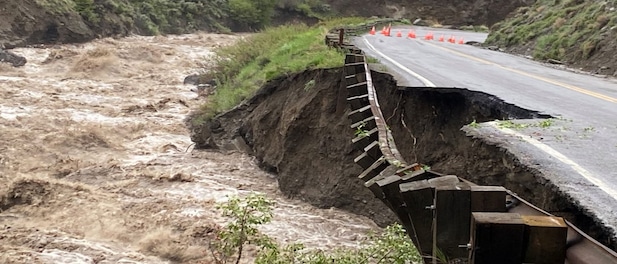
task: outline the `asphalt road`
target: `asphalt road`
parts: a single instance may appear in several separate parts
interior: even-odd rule
[[[516,154],[526,163],[540,169],[545,176],[592,212],[608,227],[617,228],[617,80],[597,77],[556,68],[521,57],[468,45],[447,43],[447,39],[453,36],[458,40],[484,42],[486,33],[465,32],[451,30],[414,27],[417,39],[406,38],[410,27],[392,28],[392,37],[368,34],[354,39],[354,43],[369,55],[377,58],[393,72],[401,86],[425,86],[465,88],[492,94],[509,103],[555,117],[540,127],[541,120],[519,120],[514,123],[529,124],[526,128],[520,126],[512,127],[501,121],[485,123],[478,128],[465,128],[469,133],[503,145]],[[434,40],[423,40],[427,32],[434,33]],[[395,37],[399,29],[404,37]],[[438,41],[443,34],[446,42]]]

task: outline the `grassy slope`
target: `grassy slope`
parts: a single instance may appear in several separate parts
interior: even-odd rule
[[[539,60],[553,59],[563,61],[567,63],[592,69],[600,63],[617,66],[614,60],[606,59],[602,60],[602,54],[606,53],[613,54],[615,50],[615,34],[617,30],[617,0],[605,1],[573,0],[539,0],[532,6],[519,9],[514,16],[494,26],[486,42],[490,45],[498,45],[514,51],[526,53]]]
[[[325,68],[342,66],[344,61],[344,54],[337,50],[327,47],[324,43],[324,39],[329,29],[341,25],[359,24],[366,21],[360,18],[348,18],[324,22],[312,27],[301,25],[290,25],[270,28],[243,40],[233,46],[222,48],[218,50],[217,70],[209,74],[211,78],[215,78],[220,82],[215,94],[208,98],[208,102],[202,107],[200,112],[193,120],[193,124],[197,125],[216,114],[232,108],[240,102],[254,93],[265,82],[279,76],[302,71],[306,69]],[[310,89],[312,83],[307,83],[305,88]]]

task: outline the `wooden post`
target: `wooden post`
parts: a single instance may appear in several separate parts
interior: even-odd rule
[[[409,216],[410,215],[402,196],[400,191],[401,177],[396,175],[392,175],[376,182],[380,187],[389,203],[392,206],[393,210],[398,217],[412,241],[416,244],[417,240],[414,234],[414,227]]]
[[[477,213],[473,212],[472,218],[470,264],[518,264],[522,263],[525,231],[525,225],[520,215],[515,213]]]
[[[564,264],[566,253],[567,226],[563,218],[551,216],[530,216],[524,215],[522,218],[527,227],[526,230],[526,242],[524,263],[545,264]]]
[[[338,42],[339,47],[342,47],[344,44],[344,36],[345,30],[346,29],[343,28],[339,29],[339,44]]]
[[[451,260],[458,259],[467,259],[469,254],[467,248],[461,246],[469,244],[471,209],[471,191],[469,186],[463,183],[457,183],[453,185],[439,186],[435,186],[435,227],[433,230],[433,256],[437,257],[438,250]]]
[[[506,212],[506,188],[499,186],[471,186],[471,212]]]
[[[413,226],[413,230],[411,230],[416,238],[413,242],[417,241],[416,246],[423,257],[426,263],[429,263],[433,251],[432,247],[433,241],[432,231],[433,227],[433,209],[434,190],[427,180],[404,183],[399,185],[400,191],[405,202],[411,223]]]

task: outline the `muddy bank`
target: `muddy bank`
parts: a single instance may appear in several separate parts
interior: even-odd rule
[[[283,193],[309,202],[320,207],[334,206],[359,214],[368,216],[379,224],[386,224],[395,219],[386,207],[373,197],[356,177],[362,170],[352,161],[359,153],[352,148],[351,141],[353,135],[347,115],[349,111],[345,101],[345,91],[340,90],[340,69],[310,71],[274,80],[261,89],[256,96],[234,109],[217,117],[203,127],[193,128],[192,140],[201,148],[243,149],[255,155],[263,168],[276,174]],[[535,169],[501,147],[478,138],[468,136],[460,129],[470,123],[496,120],[542,118],[549,117],[506,103],[490,94],[455,88],[399,88],[390,75],[373,72],[373,79],[377,90],[382,111],[391,129],[399,149],[406,161],[426,164],[438,172],[457,175],[482,185],[501,185],[513,191],[534,204],[552,213],[566,218],[600,241],[614,247],[605,228],[547,180]],[[315,79],[315,86],[309,89],[305,84]]]
[[[350,144],[353,137],[346,114],[346,101],[339,102],[341,69],[324,69],[305,72],[273,80],[259,90],[257,95],[234,109],[217,117],[203,126],[193,128],[192,139],[200,148],[245,148],[258,158],[264,170],[276,173],[281,191],[291,197],[300,199],[322,208],[337,207],[362,215],[368,216],[381,226],[394,222],[395,216],[377,199],[363,185],[357,177],[361,172],[361,168],[354,163],[353,159],[360,154]],[[315,80],[315,85],[309,88],[306,83]]]

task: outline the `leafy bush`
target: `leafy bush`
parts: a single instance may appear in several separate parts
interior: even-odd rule
[[[298,243],[284,246],[280,246],[270,238],[258,232],[257,226],[269,222],[272,218],[272,209],[273,201],[260,194],[252,193],[242,199],[235,197],[231,198],[227,203],[220,204],[219,208],[223,209],[223,214],[231,218],[230,223],[219,232],[219,240],[214,242],[213,253],[217,263],[226,263],[235,256],[235,264],[240,262],[242,255],[243,247],[247,242],[260,247],[255,262],[257,264],[291,264],[295,263],[312,264],[329,264],[333,263],[342,264],[373,263],[377,264],[384,263],[400,264],[417,263],[421,261],[421,257],[401,226],[397,224],[389,226],[380,234],[371,234],[366,242],[358,248],[336,248],[331,251],[313,250],[307,250],[303,245]]]
[[[229,0],[228,4],[230,13],[230,17],[232,20],[249,29],[261,29],[269,24],[276,4],[276,0]]]
[[[249,243],[263,247],[272,247],[272,240],[268,237],[259,233],[256,226],[270,222],[272,218],[272,206],[274,202],[263,195],[252,193],[242,199],[236,196],[231,198],[225,203],[219,204],[218,208],[222,209],[223,215],[231,219],[227,226],[218,233],[218,239],[211,244],[213,256],[218,264],[227,263],[234,257],[236,264],[241,260],[244,246]]]

